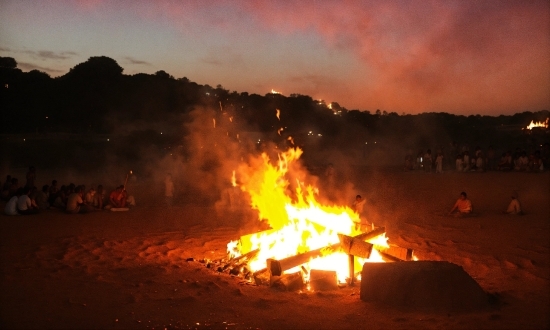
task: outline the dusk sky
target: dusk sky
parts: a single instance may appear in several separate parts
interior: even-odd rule
[[[550,1],[441,1],[313,1],[180,1],[100,0],[78,1],[46,0],[0,0],[0,56],[15,58],[22,71],[41,70],[55,77],[67,73],[69,69],[93,56],[105,56],[115,59],[124,70],[124,74],[153,73],[162,69],[176,78],[186,77],[199,84],[222,85],[226,90],[264,95],[273,89],[287,96],[294,93],[308,95],[352,109],[403,113],[440,112],[495,115],[529,111],[550,110]]]

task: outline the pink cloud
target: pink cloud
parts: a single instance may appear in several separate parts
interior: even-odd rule
[[[523,106],[548,107],[550,103],[550,65],[546,54],[550,54],[550,12],[547,2],[464,1],[458,2],[425,1],[421,2],[375,1],[370,3],[362,1],[326,2],[322,1],[293,3],[272,1],[255,1],[245,7],[264,26],[279,33],[290,34],[299,31],[313,30],[322,35],[331,47],[343,48],[355,53],[373,72],[375,80],[363,82],[371,88],[356,103],[370,103],[374,107],[386,107],[401,111],[425,111],[444,110],[450,106],[483,110],[514,106],[519,109]]]

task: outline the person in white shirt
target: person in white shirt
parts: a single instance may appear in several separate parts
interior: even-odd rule
[[[36,204],[29,196],[31,189],[30,187],[24,187],[23,193],[19,197],[17,201],[17,208],[19,213],[23,215],[36,214],[39,210],[37,205]]]
[[[22,192],[22,190],[18,190],[16,194],[9,200],[5,206],[5,207],[4,211],[6,215],[20,215],[17,209],[17,203],[18,199]]]

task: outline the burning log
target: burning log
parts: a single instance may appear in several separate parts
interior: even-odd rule
[[[254,272],[253,277],[256,285],[263,285],[267,286],[270,285],[270,271],[266,268]]]
[[[312,269],[310,273],[310,286],[312,290],[317,291],[323,291],[334,290],[338,289],[337,274],[335,271],[316,270]]]
[[[325,254],[330,250],[335,251],[340,248],[340,243],[337,243],[321,248],[313,250],[308,251],[308,252],[296,255],[279,260],[272,259],[268,259],[267,264],[272,276],[280,276],[284,271],[301,265],[308,262],[312,259],[319,257]]]
[[[384,258],[388,259],[392,261],[411,261],[413,256],[413,249],[403,248],[393,245],[389,247],[384,247],[376,245],[375,248],[381,255]]]
[[[271,286],[284,291],[295,291],[300,290],[304,287],[304,282],[301,271],[289,274],[283,274],[280,276],[273,276],[271,279]]]
[[[311,250],[307,252],[289,257],[280,260],[270,259],[267,262],[267,267],[270,271],[272,276],[280,276],[284,271],[298,266],[308,262],[312,259],[323,256],[329,251],[337,251],[342,247],[342,243],[335,243],[319,249]],[[372,244],[363,241],[376,237],[385,233],[385,228],[383,227],[378,228],[378,229],[352,237],[346,236],[353,240],[354,244],[351,244],[351,240],[347,246],[347,251],[351,251],[352,245],[354,245],[352,253],[346,252],[346,253],[350,254],[355,253],[356,256],[364,258],[369,258],[372,251]]]
[[[359,240],[368,241],[368,240],[381,235],[385,233],[386,231],[385,227],[380,227],[376,229],[369,232],[363,233],[359,235],[352,237]]]
[[[238,257],[231,259],[229,263],[228,264],[229,266],[240,265],[241,265],[256,257],[259,252],[259,249],[255,249]]]
[[[368,259],[372,253],[373,245],[360,239],[341,234],[338,234],[342,251],[349,255],[355,256],[363,258]]]

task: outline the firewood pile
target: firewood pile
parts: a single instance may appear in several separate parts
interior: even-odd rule
[[[309,286],[310,290],[319,291],[331,290],[348,285],[354,285],[357,273],[354,268],[355,258],[369,259],[375,249],[385,262],[392,262],[411,261],[413,257],[413,250],[391,245],[389,247],[376,245],[367,241],[386,233],[385,227],[380,227],[353,237],[339,234],[339,242],[282,259],[265,259],[265,268],[253,272],[248,264],[259,255],[259,248],[234,258],[229,257],[215,260],[203,259],[199,260],[208,269],[240,278],[256,285],[264,285],[288,291],[301,290]],[[343,252],[349,256],[349,275],[347,283],[338,283],[335,271],[331,271],[312,269],[308,271],[304,265],[313,259],[323,257],[335,252]],[[300,269],[289,273],[285,272],[292,269]]]

